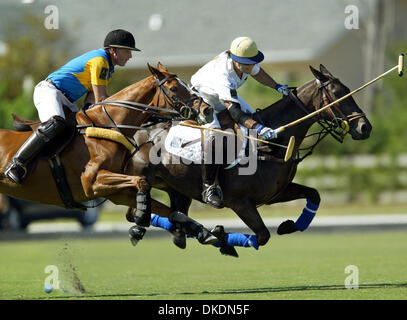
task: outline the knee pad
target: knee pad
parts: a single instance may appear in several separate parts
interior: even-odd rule
[[[66,124],[66,120],[63,118],[59,116],[54,116],[45,122],[41,123],[36,132],[43,140],[48,141],[54,138],[60,134],[65,131],[67,125]]]

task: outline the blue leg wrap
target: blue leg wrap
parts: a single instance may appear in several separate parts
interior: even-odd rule
[[[298,230],[303,231],[307,229],[312,221],[314,217],[319,206],[313,203],[308,199],[307,198],[307,203],[305,208],[303,209],[302,213],[295,223],[295,226]]]
[[[172,232],[173,225],[169,220],[168,218],[162,217],[156,214],[152,214],[151,217],[151,224],[152,226],[161,228],[167,230],[167,231]]]
[[[226,233],[226,239],[227,245],[231,246],[246,247],[252,247],[258,250],[259,245],[258,247],[257,239],[256,235],[252,235],[237,233]],[[220,241],[212,245],[216,246],[214,247],[220,247],[221,242]]]
[[[257,251],[259,246],[258,244],[256,235],[252,235],[237,233],[226,233],[226,238],[227,244],[231,246],[248,247],[254,247]],[[173,228],[173,224],[170,222],[168,218],[162,217],[156,214],[151,214],[151,226],[158,227],[164,229],[172,233]],[[212,245],[216,247],[220,247],[220,241]],[[194,238],[190,235],[187,235],[187,238]]]

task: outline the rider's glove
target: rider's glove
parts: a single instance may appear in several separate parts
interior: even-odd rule
[[[289,89],[288,85],[283,85],[277,84],[275,88],[275,90],[276,90],[284,95],[288,95],[289,93]]]
[[[259,136],[264,140],[272,140],[277,138],[278,136],[277,132],[274,130],[268,127],[263,127],[265,126],[259,124],[256,126],[256,130]]]

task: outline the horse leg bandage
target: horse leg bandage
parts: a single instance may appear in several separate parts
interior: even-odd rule
[[[170,232],[172,232],[174,227],[173,223],[170,222],[168,218],[162,217],[156,214],[152,214],[151,219],[151,225],[155,227],[158,227],[166,230]]]
[[[237,233],[225,233],[227,245],[231,246],[248,247],[252,247],[258,250],[258,246],[257,239],[256,235],[252,235]],[[173,232],[174,224],[167,218],[158,216],[157,214],[152,214],[151,219],[151,225],[155,227],[161,228],[166,230],[169,232]],[[216,242],[218,243],[212,244],[216,247],[221,247],[221,241]],[[188,239],[194,236],[188,235]]]
[[[227,245],[231,246],[246,247],[252,247],[257,250],[259,246],[257,242],[257,238],[256,235],[252,235],[237,233],[225,233],[226,241]],[[220,247],[221,243],[220,241],[214,244],[215,247]]]
[[[136,195],[136,199],[137,203],[135,215],[135,223],[140,226],[144,227],[148,227],[150,225],[151,215],[151,199],[150,192],[151,191],[148,190],[144,191],[138,191]]]
[[[299,230],[302,231],[306,230],[312,221],[319,207],[320,206],[313,203],[308,199],[307,198],[307,203],[300,216],[295,223],[295,227]]]

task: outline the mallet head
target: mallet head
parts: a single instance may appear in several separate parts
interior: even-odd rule
[[[404,67],[404,55],[402,52],[399,56],[398,69],[398,73],[400,77],[403,75]]]

